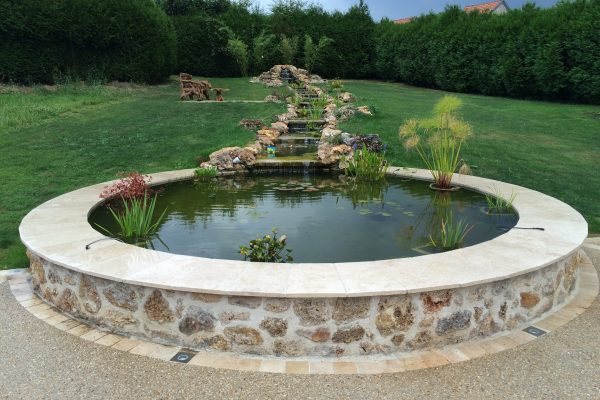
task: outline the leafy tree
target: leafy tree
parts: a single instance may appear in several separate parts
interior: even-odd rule
[[[306,35],[304,45],[304,59],[305,67],[308,71],[312,71],[314,66],[318,61],[323,52],[329,45],[333,43],[333,40],[325,36],[321,37],[317,43],[314,42],[310,35]]]
[[[249,67],[249,60],[248,47],[243,41],[238,38],[229,38],[227,47],[229,52],[237,63],[242,76],[247,76]]]
[[[279,49],[281,62],[283,64],[293,64],[297,52],[298,46],[298,37],[295,36],[290,38],[283,34],[280,39]]]

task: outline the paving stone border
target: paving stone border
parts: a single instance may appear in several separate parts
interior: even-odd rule
[[[562,306],[579,290],[581,245],[587,234],[587,225],[579,213],[556,199],[522,187],[476,177],[458,175],[454,181],[461,186],[488,193],[499,191],[508,198],[514,191],[520,227],[544,229],[514,229],[490,241],[450,252],[403,259],[355,263],[325,264],[273,264],[199,258],[157,252],[109,240],[89,226],[86,215],[101,202],[98,196],[105,184],[84,188],[53,199],[30,212],[20,226],[21,237],[29,251],[33,290],[45,302],[74,318],[111,332],[150,340],[156,343],[181,346],[199,351],[207,349],[242,354],[295,358],[308,357],[382,356],[465,342],[520,328]],[[189,178],[193,170],[167,172],[154,175],[153,184]],[[428,171],[391,168],[389,174],[416,179],[431,179]]]
[[[500,352],[536,340],[535,336],[520,330],[497,334],[489,338],[431,349],[385,356],[375,355],[368,357],[342,357],[334,360],[314,358],[293,360],[270,357],[245,356],[209,351],[202,351],[195,354],[187,364],[194,366],[274,373],[305,374],[372,374],[395,373],[456,363]],[[175,346],[167,346],[106,332],[72,319],[40,300],[33,292],[30,273],[26,270],[0,271],[0,283],[8,279],[12,292],[23,307],[37,318],[59,329],[88,341],[122,351],[169,361],[179,352],[188,350]],[[599,288],[598,276],[588,257],[583,252],[579,269],[581,279],[578,291],[568,304],[552,313],[532,322],[532,326],[547,332],[554,331],[585,311],[597,297]]]

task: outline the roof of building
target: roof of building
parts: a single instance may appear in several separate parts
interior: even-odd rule
[[[415,18],[413,17],[409,17],[407,18],[402,18],[394,20],[392,21],[396,24],[405,24],[410,22]]]
[[[472,11],[487,12],[491,12],[497,9],[504,1],[502,0],[497,0],[499,1],[494,1],[466,6],[465,5],[464,10],[468,12]]]

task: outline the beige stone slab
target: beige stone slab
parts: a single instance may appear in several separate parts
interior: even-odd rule
[[[432,351],[447,359],[451,363],[456,363],[469,360],[469,357],[457,348],[445,347],[447,348],[437,349]]]
[[[32,293],[25,293],[27,294],[15,295],[15,299],[19,302],[30,300],[36,298],[38,298]],[[14,293],[13,294],[14,296]]]
[[[122,336],[114,334],[106,334],[95,341],[95,343],[100,345],[107,346],[109,347],[114,345],[120,341],[126,339],[124,336]]]
[[[89,326],[84,324],[80,324],[66,331],[66,332],[75,336],[81,336],[86,333],[93,329]]]
[[[286,373],[286,361],[282,360],[263,359],[259,369],[260,372],[273,373]]]
[[[136,346],[130,349],[128,353],[139,355],[146,356],[163,360],[167,361],[171,359],[181,348],[172,346],[167,346],[149,342],[142,341]]]
[[[235,369],[243,371],[259,371],[263,360],[251,358],[246,358],[248,359],[238,359],[236,364],[236,368],[233,369]]]
[[[447,357],[444,356],[443,353],[435,351],[425,351],[421,356],[424,363],[429,367],[437,367],[449,364],[450,362]]]
[[[286,363],[285,372],[291,374],[308,374],[309,372],[309,363],[306,361],[287,361]]]
[[[43,320],[60,315],[55,310],[51,309],[47,309],[45,310],[39,311],[35,313],[31,314],[34,316],[39,319]]]
[[[66,331],[67,331],[78,326],[82,325],[81,322],[75,320],[69,319],[68,319],[63,322],[56,324],[55,327],[61,330]]]
[[[31,289],[25,286],[21,286],[23,287],[12,288],[11,286],[11,291],[14,296],[20,296],[27,295],[32,293]]]
[[[535,336],[532,335],[520,330],[512,332],[508,335],[508,336],[519,345],[523,345],[532,341],[536,339]]]
[[[29,307],[27,307],[27,309],[30,313],[34,314],[45,310],[50,309],[50,307],[48,304],[44,303],[42,303]]]
[[[225,355],[206,352],[199,352],[187,363],[190,365],[195,365],[205,367],[209,367],[214,368],[214,362]]]
[[[210,367],[220,369],[237,370],[240,362],[240,359],[223,355],[220,357],[214,358],[210,364]]]
[[[327,361],[310,361],[309,364],[309,370],[311,374],[333,374],[334,372],[333,364],[331,362]]]
[[[128,351],[141,344],[142,342],[141,340],[135,339],[126,338],[119,341],[112,346],[111,347],[118,350],[124,351]]]
[[[53,326],[54,326],[69,320],[69,317],[65,315],[59,313],[56,315],[51,317],[44,320],[44,322],[45,322]]]
[[[549,317],[545,319],[537,322],[534,326],[535,326],[548,332],[551,332],[559,328],[565,324],[566,323],[564,320],[557,318],[553,317]]]
[[[107,333],[96,329],[93,329],[80,336],[80,338],[85,340],[94,342],[103,337],[107,335]]]
[[[475,359],[487,355],[488,351],[481,346],[481,340],[476,342],[466,343],[459,345],[457,345],[457,349],[465,355],[470,359]]]
[[[494,339],[483,340],[478,343],[481,348],[488,354],[494,354],[502,351],[505,350],[504,344],[496,339],[497,338],[492,338]]]
[[[405,364],[406,371],[407,370],[416,370],[426,368],[429,366],[424,360],[421,356],[420,354],[416,353],[414,354],[410,354],[406,356],[401,359]]]
[[[387,365],[385,359],[380,361],[371,361],[373,362],[365,361],[358,361],[355,363],[357,370],[358,374],[380,374],[386,372]]]
[[[408,370],[407,364],[406,364],[405,360],[400,358],[401,359],[397,359],[387,360],[383,361],[384,367],[384,373],[394,373],[403,372]]]
[[[333,366],[334,373],[339,374],[354,374],[358,373],[356,364],[353,362],[334,361],[336,362],[332,362]]]
[[[495,338],[495,342],[501,346],[503,347],[502,351],[508,350],[518,346],[519,344],[513,339],[508,335],[502,335]]]
[[[38,298],[32,298],[21,302],[20,303],[23,307],[28,308],[42,303],[42,301]]]

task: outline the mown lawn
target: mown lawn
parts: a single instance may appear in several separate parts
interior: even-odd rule
[[[35,87],[32,91],[0,94],[0,235],[0,269],[26,266],[27,262],[18,234],[18,226],[22,218],[28,211],[48,199],[83,186],[116,178],[117,172],[137,170],[146,173],[197,166],[197,159],[225,146],[243,145],[253,138],[253,134],[237,125],[242,118],[256,118],[271,122],[276,114],[283,112],[283,104],[245,103],[179,103],[178,98],[178,85],[173,83],[161,86],[126,88],[70,86],[54,92]],[[211,79],[215,87],[220,85],[231,89],[226,95],[226,99],[262,100],[270,91],[260,85],[249,84],[247,79]]]
[[[591,233],[600,233],[600,107],[519,100],[472,95],[457,94],[463,101],[462,117],[472,123],[474,134],[463,149],[463,157],[477,175],[517,184],[549,194],[573,206],[585,216]],[[436,101],[444,96],[445,92],[411,87],[399,84],[362,81],[351,81],[345,83],[345,89],[357,95],[357,104],[371,105],[375,110],[374,117],[358,117],[341,124],[342,128],[353,133],[379,133],[388,144],[388,157],[393,165],[423,166],[415,153],[406,153],[398,138],[398,128],[405,119],[429,116]]]
[[[241,118],[260,118],[267,122],[285,108],[280,104],[234,103],[178,103],[178,85],[171,84],[149,87],[86,87],[70,85],[57,91],[36,88],[27,92],[0,93],[0,268],[24,267],[27,262],[17,231],[21,218],[35,206],[59,194],[87,185],[111,179],[120,171],[138,170],[145,173],[196,166],[198,159],[223,146],[241,145],[252,139],[253,135],[237,125]],[[600,169],[597,165],[600,158],[600,107],[533,102],[459,94],[465,104],[462,115],[474,125],[475,135],[465,148],[464,155],[475,174],[511,182],[536,189],[566,201],[585,215],[593,232],[600,233]],[[343,128],[352,133],[379,133],[388,144],[388,155],[392,164],[422,166],[415,155],[404,151],[397,137],[398,126],[407,118],[426,116],[444,92],[435,91],[379,82],[351,81],[345,87],[358,96],[358,103],[375,107],[375,117],[358,117],[343,124]],[[272,91],[243,78],[210,79],[214,87],[227,87],[226,99],[260,100]]]

